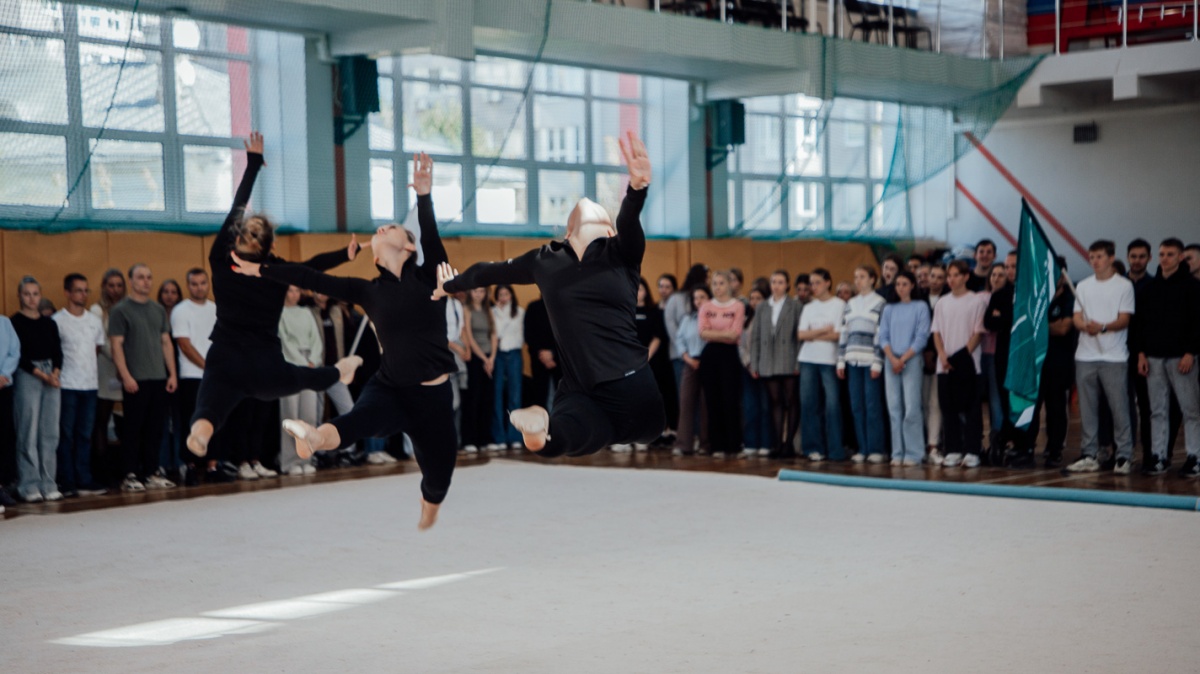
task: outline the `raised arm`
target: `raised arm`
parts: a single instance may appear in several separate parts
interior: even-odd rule
[[[285,262],[255,263],[244,260],[233,253],[234,271],[242,275],[267,278],[288,285],[294,285],[356,304],[364,305],[370,282],[361,279],[331,276],[304,265]]]
[[[219,262],[224,263],[224,254],[232,248],[234,241],[234,228],[241,221],[250,197],[258,172],[265,164],[263,153],[263,136],[257,132],[252,132],[249,139],[244,144],[247,155],[247,163],[242,180],[237,190],[232,207],[214,241],[210,250],[210,260],[215,265]]]
[[[438,265],[448,261],[448,256],[439,235],[431,196],[433,160],[424,152],[413,157],[413,182],[408,185],[414,189],[417,195],[417,212],[420,231],[420,241],[424,257],[423,267],[430,275],[434,274]]]
[[[616,221],[617,234],[616,238],[621,255],[626,264],[632,267],[640,267],[645,251],[645,234],[640,221],[640,215],[652,176],[651,164],[644,143],[630,130],[627,134],[628,143],[623,139],[618,139],[621,151],[627,165],[630,178],[628,189]]]

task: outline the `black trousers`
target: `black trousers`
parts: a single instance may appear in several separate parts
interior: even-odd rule
[[[709,425],[709,442],[712,453],[735,453],[741,451],[743,436],[742,409],[742,367],[736,345],[712,342],[706,345],[701,355],[698,373],[706,401]]]
[[[666,426],[662,400],[650,369],[648,365],[621,379],[596,384],[589,390],[581,390],[566,380],[556,393],[549,429],[549,439],[546,445],[538,454],[543,457],[578,456],[592,454],[612,444],[648,443],[660,436]]]
[[[666,417],[666,425],[668,429],[677,429],[680,410],[678,389],[676,382],[673,365],[664,351],[668,347],[665,343],[660,346],[660,350],[650,362],[651,369],[664,404],[664,410]]]
[[[1073,365],[1058,364],[1043,367],[1039,390],[1039,396],[1034,408],[1033,420],[1025,433],[1024,448],[1033,451],[1036,447],[1039,430],[1038,420],[1043,406],[1046,411],[1046,425],[1047,441],[1044,454],[1052,456],[1061,456],[1064,448],[1068,425],[1070,394],[1075,379]]]
[[[493,413],[494,384],[492,378],[487,375],[480,358],[473,357],[467,362],[468,376],[468,387],[462,392],[461,419],[461,432],[463,446],[470,445],[480,448],[492,443],[491,428],[491,421]]]
[[[939,403],[943,417],[943,444],[945,453],[974,454],[979,455],[981,451],[982,433],[982,413],[978,382],[978,376],[972,372],[956,372],[938,375],[938,393]]]
[[[124,392],[123,402],[124,420],[124,430],[121,440],[122,471],[126,475],[133,474],[139,478],[144,478],[154,473],[159,467],[159,453],[168,413],[166,380],[137,380],[138,389],[136,393]]]
[[[264,401],[271,401],[306,390],[325,391],[339,380],[338,370],[334,367],[309,368],[286,363],[279,347],[239,347],[223,344],[212,344],[206,359],[206,365],[197,396],[196,408],[189,423],[205,418],[217,429],[224,425],[230,414],[243,399],[252,398]]]
[[[278,416],[275,411],[279,403],[264,401],[252,398],[244,398],[229,415],[223,428],[214,435],[214,441],[221,447],[222,453],[220,459],[239,464],[245,462],[260,461],[269,466],[273,464],[272,455],[277,457],[279,452],[279,441],[278,424],[272,421]],[[271,454],[267,454],[267,428],[272,430]],[[211,453],[207,455],[210,460],[214,458]]]
[[[16,441],[14,419],[13,394],[13,388],[11,384],[0,389],[0,488],[15,483],[18,479],[16,457]]]
[[[412,441],[416,459],[423,475],[421,486],[423,498],[430,503],[441,503],[448,492],[457,457],[456,437],[454,423],[452,382],[448,381],[435,386],[415,385],[396,387],[385,384],[375,375],[369,380],[351,411],[330,421],[340,434],[341,448],[349,447],[359,440],[368,437],[386,437],[401,433],[407,433]]]
[[[546,368],[537,357],[536,353],[530,353],[530,385],[524,390],[526,406],[536,405],[546,407],[550,399],[550,389],[552,381],[558,382],[561,377],[561,366],[551,370]]]

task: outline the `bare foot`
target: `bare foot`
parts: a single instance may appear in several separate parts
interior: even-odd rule
[[[510,421],[514,428],[522,433],[525,446],[530,450],[536,452],[544,448],[549,437],[548,432],[549,417],[548,413],[542,406],[534,406],[515,410],[510,413]]]
[[[292,419],[285,419],[282,423],[283,429],[295,439],[296,450],[297,456],[301,459],[307,459],[311,457],[314,451],[313,444],[319,441],[319,434],[316,428],[304,421]]]
[[[188,449],[195,455],[199,457],[204,457],[207,452],[207,447],[213,433],[213,428],[212,423],[204,419],[200,419],[192,424],[190,433],[185,442]]]
[[[355,355],[351,355],[336,361],[335,366],[338,370],[340,375],[339,380],[342,383],[348,385],[353,382],[355,373],[358,367],[362,365],[363,359],[359,356]]]
[[[421,515],[417,529],[424,531],[432,527],[436,522],[438,511],[441,504],[434,504],[427,502],[423,497],[421,500]]]

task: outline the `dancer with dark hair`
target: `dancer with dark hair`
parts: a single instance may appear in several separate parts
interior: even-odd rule
[[[545,300],[559,349],[564,376],[563,385],[556,394],[552,416],[540,405],[513,411],[510,418],[529,449],[547,457],[590,454],[612,444],[647,443],[659,436],[666,426],[663,403],[647,360],[648,352],[637,339],[635,309],[640,270],[645,251],[645,236],[639,217],[651,179],[651,165],[643,142],[631,131],[627,141],[621,138],[620,145],[631,179],[615,225],[603,207],[582,198],[569,217],[566,237],[506,262],[476,264],[457,277],[447,263],[438,269],[439,286],[433,297],[490,284],[536,284]]]
[[[249,397],[270,401],[308,389],[325,390],[338,381],[349,383],[362,359],[356,356],[345,357],[333,367],[311,368],[287,364],[277,332],[288,284],[241,276],[233,270],[231,257],[235,251],[243,259],[258,262],[283,262],[274,253],[274,225],[263,215],[245,213],[258,171],[264,166],[262,135],[254,131],[246,143],[247,166],[231,210],[210,249],[209,258],[212,269],[212,286],[221,301],[217,304],[217,318],[186,445],[193,454],[204,457],[213,433],[220,428],[240,401]],[[360,247],[353,237],[348,248],[319,255],[302,264],[315,269],[329,269],[355,258]]]
[[[431,195],[433,161],[423,153],[414,157],[413,186],[418,196],[417,205],[424,264],[417,264],[415,235],[399,224],[380,226],[371,241],[379,276],[373,280],[329,276],[307,266],[272,260],[259,264],[234,255],[238,273],[299,286],[362,306],[375,327],[382,349],[382,364],[364,388],[352,410],[317,428],[298,419],[283,420],[283,428],[296,439],[297,455],[306,459],[312,452],[346,447],[365,437],[386,437],[405,432],[412,438],[416,459],[423,472],[420,529],[427,529],[435,523],[439,507],[449,488],[457,454],[451,374],[458,370],[447,343],[446,302],[429,300],[436,286],[438,265],[445,263],[448,257],[438,234]]]

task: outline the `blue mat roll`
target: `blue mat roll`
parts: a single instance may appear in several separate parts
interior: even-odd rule
[[[1200,498],[1189,496],[1048,487],[949,482],[922,480],[902,480],[821,473],[782,469],[777,477],[782,481],[796,481],[829,485],[937,493],[959,494],[1005,498],[1015,498],[1171,509],[1193,511],[1200,511]]]

